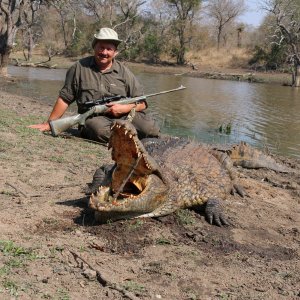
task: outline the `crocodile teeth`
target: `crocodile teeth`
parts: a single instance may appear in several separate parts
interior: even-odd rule
[[[93,192],[90,197],[90,202],[95,203],[95,196]]]
[[[129,138],[131,138],[132,140],[133,135],[131,134],[129,134]]]
[[[125,130],[124,134],[127,135],[128,131],[129,130]],[[130,136],[130,135],[129,134],[129,136]]]

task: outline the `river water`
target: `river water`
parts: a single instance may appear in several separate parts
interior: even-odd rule
[[[257,147],[266,147],[273,152],[278,154],[300,158],[300,89],[268,84],[258,84],[241,82],[195,78],[172,75],[155,74],[140,72],[137,68],[132,70],[144,86],[145,94],[154,93],[159,91],[172,89],[182,85],[186,86],[185,90],[148,99],[149,109],[161,125],[162,132],[170,134],[185,136],[208,143],[234,143],[243,140]],[[11,66],[8,71],[11,75],[24,78],[28,80],[17,81],[4,87],[8,91],[35,98],[46,103],[52,103],[56,100],[57,94],[64,81],[66,70],[62,69],[24,68]],[[227,126],[228,130],[224,130]]]

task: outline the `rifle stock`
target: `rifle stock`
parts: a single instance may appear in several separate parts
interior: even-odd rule
[[[94,108],[96,107],[94,107],[82,114],[78,114],[73,116],[61,118],[56,120],[49,121],[50,128],[51,130],[52,136],[56,137],[57,136],[62,132],[78,124],[79,125],[84,125],[86,119],[94,113]],[[105,105],[100,105],[103,106]]]
[[[94,114],[102,114],[109,108],[105,104],[103,105],[96,105],[83,114],[79,114],[72,116],[49,121],[50,126],[51,130],[52,136],[58,136],[62,132],[76,125],[84,125],[87,118]],[[118,101],[114,101],[113,103],[120,104],[129,104],[137,102],[144,100],[148,97],[152,97],[157,95],[164,94],[185,89],[185,87],[183,86],[178,87],[178,88],[147,95],[131,98],[126,98]]]

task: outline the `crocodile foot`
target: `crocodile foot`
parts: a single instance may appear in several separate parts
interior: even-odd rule
[[[220,201],[216,199],[209,199],[206,204],[205,212],[207,220],[210,224],[214,224],[220,227],[224,226],[228,226],[231,224],[230,223],[224,215],[223,213],[223,209]]]
[[[93,176],[93,180],[92,183],[88,183],[87,186],[82,189],[82,192],[86,194],[86,195],[90,195],[94,193],[98,190],[99,186],[104,186],[108,185],[108,184],[111,179],[111,175],[114,168],[114,166],[112,165],[104,165],[102,166],[96,170]]]
[[[244,187],[243,187],[240,185],[236,183],[234,183],[232,188],[231,193],[233,196],[235,193],[235,192],[241,197],[249,196],[245,190]]]

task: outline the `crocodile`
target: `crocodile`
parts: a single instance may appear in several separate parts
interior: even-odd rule
[[[158,217],[167,215],[177,210],[197,207],[205,204],[205,211],[208,222],[220,226],[230,224],[222,211],[222,202],[228,194],[237,191],[242,197],[246,195],[245,191],[238,183],[238,174],[234,166],[240,166],[250,168],[267,168],[282,172],[289,172],[286,168],[277,163],[274,159],[251,147],[243,142],[228,149],[218,149],[181,137],[169,137],[139,140],[134,126],[126,120],[118,120],[112,125],[109,146],[115,164],[111,166],[103,166],[97,170],[86,194],[91,193],[89,200],[89,207],[95,211],[95,220],[101,223],[123,219],[133,218]]]

